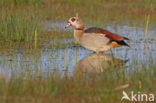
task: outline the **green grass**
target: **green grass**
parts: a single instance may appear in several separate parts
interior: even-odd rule
[[[0,79],[0,99],[1,103],[15,103],[21,101],[19,102],[26,103],[40,103],[44,102],[49,103],[68,103],[72,102],[77,103],[102,103],[107,101],[109,103],[120,102],[122,95],[122,90],[127,91],[128,94],[130,91],[134,91],[136,94],[139,90],[142,93],[151,93],[155,94],[156,93],[155,89],[156,73],[155,67],[144,68],[144,64],[141,68],[141,66],[135,66],[138,67],[136,71],[125,73],[124,70],[125,69],[112,71],[106,70],[101,76],[96,74],[97,75],[87,75],[87,74],[76,77],[75,76],[71,77],[61,77],[59,73],[55,72],[51,73],[47,73],[46,76],[36,75],[37,76],[32,75],[29,71],[17,75],[16,73],[9,79],[8,80],[2,77]],[[121,86],[121,85],[129,84],[129,87],[116,90],[116,88]],[[142,70],[138,72],[137,70]],[[131,69],[133,68],[128,68]]]
[[[41,38],[40,34],[44,34],[46,32],[41,29],[41,26],[46,18],[50,19],[54,21],[59,20],[67,21],[69,18],[78,14],[80,18],[82,18],[85,24],[89,24],[93,26],[115,25],[124,24],[126,25],[129,24],[136,26],[137,25],[145,25],[144,19],[145,15],[146,15],[150,14],[151,16],[150,21],[154,23],[151,25],[155,25],[156,12],[155,2],[152,0],[139,0],[135,1],[127,0],[120,0],[116,1],[112,0],[93,0],[91,3],[90,0],[82,1],[84,0],[58,0],[60,1],[52,0],[1,0],[0,3],[1,8],[0,9],[1,10],[0,15],[0,40],[26,41],[30,41],[34,40],[34,36],[35,28],[37,28],[38,32],[38,37]],[[43,35],[42,38],[44,38]]]
[[[32,5],[34,6],[39,5],[41,4],[41,0],[1,0],[0,3],[1,6],[8,6],[12,5],[17,6]]]
[[[150,20],[149,27],[156,26],[155,18],[156,20],[156,4],[155,0],[92,0],[92,2],[89,0],[22,0],[0,0],[0,47],[2,54],[6,52],[13,53],[17,49],[23,50],[27,54],[37,54],[38,51],[32,50],[35,48],[39,49],[42,48],[42,43],[51,41],[53,39],[55,44],[48,45],[45,49],[51,48],[55,49],[56,48],[64,47],[63,50],[68,45],[72,45],[75,43],[70,43],[66,44],[66,38],[72,38],[72,33],[68,31],[60,30],[57,31],[53,30],[48,33],[42,29],[44,20],[49,19],[53,21],[67,21],[70,17],[74,16],[78,16],[83,19],[84,23],[87,25],[98,26],[113,25],[115,26],[125,24],[123,25],[140,26],[144,27],[148,20],[145,22],[145,15],[150,15]],[[2,75],[0,75],[0,103],[44,103],[42,102],[49,103],[106,103],[104,102],[111,103],[120,102],[122,95],[122,91],[124,90],[128,92],[133,91],[144,93],[152,93],[156,94],[156,89],[155,91],[156,83],[156,72],[154,63],[148,61],[147,64],[139,65],[137,64],[137,60],[133,60],[135,61],[129,66],[127,71],[123,68],[119,70],[113,70],[113,67],[109,68],[101,75],[94,75],[84,74],[84,75],[68,77],[68,75],[63,76],[56,71],[45,74],[45,76],[40,75],[43,71],[38,71],[35,67],[36,71],[34,75],[29,69],[31,68],[23,68],[24,72],[22,71],[17,71],[13,73],[9,79]],[[130,85],[128,88],[116,90],[114,89],[126,84]],[[64,60],[66,67],[68,64],[65,58]],[[147,38],[147,32],[143,37]],[[34,59],[37,61],[38,57]],[[146,32],[148,29],[146,26]],[[67,57],[66,53],[64,57]]]
[[[34,40],[35,29],[38,28],[37,30],[40,30],[37,32],[42,33],[39,31],[41,31],[40,29],[41,25],[41,18],[38,17],[38,11],[37,13],[34,9],[34,11],[31,11],[23,9],[22,10],[16,9],[11,9],[7,8],[9,9],[1,9],[0,16],[0,29],[1,27],[0,32],[0,40],[5,40],[22,41],[30,41]]]

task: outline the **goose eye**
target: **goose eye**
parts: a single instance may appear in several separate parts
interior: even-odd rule
[[[72,18],[71,21],[74,22],[75,20],[75,18]]]

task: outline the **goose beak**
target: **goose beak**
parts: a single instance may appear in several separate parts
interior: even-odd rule
[[[65,27],[66,30],[68,28],[73,25],[69,22],[68,23]]]

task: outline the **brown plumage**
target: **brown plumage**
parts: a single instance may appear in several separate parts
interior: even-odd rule
[[[89,28],[84,31],[86,33],[98,33],[96,34],[100,33],[101,35],[101,33],[105,35],[107,35],[105,36],[113,40],[120,41],[125,39],[126,40],[130,40],[128,38],[119,36],[120,35],[115,34],[101,28],[93,27],[91,28]]]
[[[123,45],[128,46],[130,46],[128,44],[123,41],[126,40],[130,40],[128,38],[120,36],[116,34],[110,32],[101,28],[93,27],[87,29],[83,32],[87,33],[91,33],[102,34],[109,38],[110,40],[110,45],[113,47],[119,47]]]

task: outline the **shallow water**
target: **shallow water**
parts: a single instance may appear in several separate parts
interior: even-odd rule
[[[116,27],[108,26],[104,28],[106,29],[126,37],[131,38],[129,39],[131,40],[126,42],[130,45],[130,48],[126,47],[122,47],[114,49],[113,51],[109,51],[103,54],[99,57],[98,57],[94,54],[92,54],[92,51],[87,50],[80,46],[72,46],[68,45],[67,47],[54,50],[53,48],[49,49],[46,49],[46,46],[51,45],[52,42],[53,44],[53,39],[49,40],[49,42],[45,42],[42,49],[39,50],[34,53],[26,53],[22,50],[14,50],[16,51],[10,53],[6,52],[1,52],[0,57],[0,75],[7,77],[11,77],[13,75],[17,75],[17,74],[21,75],[25,73],[26,72],[30,72],[33,74],[37,71],[39,71],[42,75],[56,71],[62,75],[66,72],[69,76],[74,75],[74,71],[80,70],[84,72],[93,72],[97,73],[105,71],[100,68],[105,68],[105,67],[109,68],[110,62],[113,62],[113,65],[123,64],[124,62],[124,66],[125,72],[130,72],[137,69],[136,64],[141,66],[142,64],[146,64],[147,68],[151,63],[156,63],[156,30],[149,29],[148,35],[147,38],[147,42],[145,42],[144,35],[144,28],[134,28],[126,26],[120,26]],[[58,30],[64,29],[64,24],[66,23],[52,23],[46,22],[44,26],[48,28],[44,28],[48,31],[52,29]],[[73,39],[64,39],[68,42],[72,42],[75,40]],[[120,68],[120,65],[115,68]],[[99,68],[99,65],[103,65],[101,66]],[[133,69],[128,69],[131,67]]]

